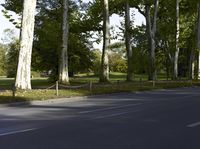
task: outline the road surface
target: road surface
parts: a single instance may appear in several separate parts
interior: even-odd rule
[[[80,98],[63,99],[55,102],[35,102],[31,104],[24,105],[0,106],[0,148],[3,149],[200,149],[200,87],[194,87],[192,88],[185,88],[133,93],[120,93],[114,94]]]

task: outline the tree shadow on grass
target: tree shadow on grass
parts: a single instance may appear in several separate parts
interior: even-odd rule
[[[30,100],[28,98],[20,97],[4,96],[0,96],[0,104],[4,104],[11,105],[19,103],[22,103],[27,105],[31,104],[29,102]]]

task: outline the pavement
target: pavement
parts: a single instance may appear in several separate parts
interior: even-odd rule
[[[183,88],[133,93],[120,93],[105,95],[78,98],[62,99],[35,102],[18,105],[5,105],[0,107],[0,149],[200,149],[200,87],[193,87],[191,88]]]

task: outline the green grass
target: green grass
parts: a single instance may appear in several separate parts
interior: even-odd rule
[[[79,74],[74,77],[70,78],[70,84],[72,85],[76,85],[88,83],[90,81],[92,81],[94,83],[98,83],[99,81],[99,77],[92,74]],[[33,78],[31,84],[32,84],[32,88],[35,89],[42,88],[46,88],[56,83],[49,82],[47,78]],[[15,79],[11,78],[0,77],[0,90],[9,90],[13,88],[14,84],[14,80]],[[119,81],[125,81],[126,79],[126,75],[127,74],[123,73],[113,72],[115,73],[110,73],[110,82],[113,83]],[[134,76],[134,80],[137,81],[143,80],[141,81],[146,81],[148,80],[148,76],[145,74],[135,74]],[[158,80],[166,80],[166,79],[165,75],[160,74],[159,76],[158,74]]]
[[[54,83],[49,82],[47,78],[35,78],[31,80],[31,85],[32,83],[33,88],[37,88],[42,86],[44,87],[48,86],[47,87],[53,84]],[[15,82],[13,78],[0,78],[0,90],[9,90],[13,88],[14,84],[14,82]]]
[[[147,80],[147,76],[145,75],[135,75],[136,81],[131,82],[127,82],[125,81],[126,75],[122,73],[111,73],[110,77],[111,79],[110,83],[102,84],[98,83],[98,77],[93,75],[87,76],[89,75],[84,74],[76,76],[72,78],[70,78],[71,85],[78,85],[87,83],[92,80],[93,84],[92,91],[89,90],[89,86],[82,89],[60,89],[59,92],[59,96],[56,96],[56,92],[55,89],[48,90],[44,89],[56,83],[51,83],[45,78],[36,78],[32,79],[32,84],[33,88],[44,88],[42,89],[34,89],[30,91],[17,91],[15,97],[13,97],[11,89],[12,84],[14,83],[14,79],[0,78],[0,103],[5,103],[16,102],[36,100],[43,100],[57,98],[65,97],[82,96],[111,93],[122,92],[132,92],[148,90],[157,89],[171,88],[191,86],[196,85],[196,86],[200,86],[200,82],[182,81],[162,81],[165,80],[164,76],[160,76],[160,81],[156,81],[155,85],[153,88],[153,83],[149,81],[145,81]],[[4,89],[3,93],[1,90]]]
[[[39,90],[24,91],[20,91],[16,92],[15,97],[13,97],[12,91],[1,92],[0,95],[0,103],[9,103],[23,101],[41,100],[51,99],[56,98],[66,97],[79,96],[89,95],[89,91],[85,90],[59,90],[59,96],[56,96],[56,91],[54,90],[43,90],[37,89]]]
[[[72,84],[85,83],[91,81],[95,83],[99,82],[99,80],[98,76],[96,76],[92,74],[89,75],[89,76],[86,74],[79,74],[81,75],[76,75],[76,76],[70,79],[71,83]],[[111,72],[109,76],[110,78],[109,82],[110,81],[112,83],[119,81],[125,81],[126,79],[126,73],[112,72]],[[148,76],[146,75],[134,75],[134,80],[138,81],[138,80],[142,79],[143,80],[147,80]]]
[[[88,83],[90,81],[97,83],[99,80],[98,76],[93,76],[95,75],[91,74],[89,76],[86,74],[79,74],[81,75],[77,75],[74,77],[70,78],[70,84],[72,85],[76,85]],[[46,86],[46,88],[56,83],[49,82],[47,78],[33,78],[31,81],[32,86],[33,90],[35,88],[41,88],[39,87],[45,88]],[[14,84],[14,79],[12,78],[7,78],[3,77],[5,78],[0,78],[0,90],[8,90],[12,89],[12,88]],[[116,82],[117,80],[124,81],[126,78],[126,74],[124,73],[111,73],[110,76],[110,81],[112,82]]]

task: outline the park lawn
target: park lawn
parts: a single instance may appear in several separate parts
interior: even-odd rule
[[[87,83],[91,81],[95,83],[97,83],[99,80],[98,76],[96,76],[92,74],[79,74],[75,76],[70,78],[70,84],[72,85],[76,85],[83,84]],[[35,89],[41,88],[44,89],[49,87],[56,83],[55,82],[51,82],[47,79],[49,78],[34,78],[32,79],[31,80],[32,88]],[[13,78],[9,78],[1,77],[0,80],[0,90],[11,90],[13,87],[15,82]],[[110,81],[112,82],[116,82],[117,80],[124,81],[126,78],[126,74],[124,73],[111,73],[110,76]]]
[[[15,78],[0,78],[0,90],[11,90],[13,88],[15,80],[13,79]],[[52,84],[54,83],[49,82],[47,78],[35,78],[31,80],[31,83],[34,89],[35,86],[36,88],[41,86],[41,87],[43,86],[44,87],[48,86],[47,87],[51,85]]]
[[[70,78],[70,84],[73,85],[78,85],[87,83],[91,81],[94,83],[98,83],[99,79],[98,76],[93,75],[92,73],[88,74],[84,73],[86,74],[81,74],[75,75],[75,76]],[[31,79],[32,88],[35,89],[45,89],[55,84],[55,82],[51,82],[47,79],[49,78],[35,78]],[[13,78],[10,78],[0,77],[0,90],[11,90],[13,87],[15,82]],[[126,80],[126,73],[112,72],[110,74],[110,82],[112,83],[124,81]],[[134,80],[137,81],[146,81],[148,80],[148,76],[145,74],[135,74],[134,76]],[[161,74],[159,75],[158,76],[158,80],[166,80],[166,79],[165,75]]]

